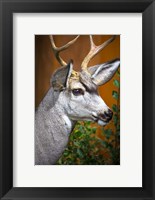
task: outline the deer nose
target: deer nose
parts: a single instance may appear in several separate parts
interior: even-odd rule
[[[105,112],[106,119],[107,117],[109,121],[110,119],[111,121],[113,114],[113,113],[109,108],[107,112]]]
[[[109,108],[108,110],[104,112],[104,113],[99,115],[101,119],[102,119],[107,122],[111,120],[113,115],[113,113]]]

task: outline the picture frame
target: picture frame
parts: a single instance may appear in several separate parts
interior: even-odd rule
[[[155,98],[154,87],[155,71],[153,67],[155,63],[154,54],[155,41],[154,39],[155,27],[154,23],[155,17],[155,4],[154,0],[110,0],[106,1],[102,0],[97,1],[91,0],[82,2],[79,0],[74,1],[60,0],[56,1],[52,0],[35,0],[31,1],[23,0],[1,0],[0,3],[0,45],[0,72],[0,113],[1,117],[0,124],[1,129],[0,132],[0,160],[1,158],[0,167],[0,177],[1,181],[0,188],[0,195],[1,199],[69,199],[67,198],[76,199],[84,199],[88,198],[93,199],[133,199],[155,199],[155,151],[154,147],[155,145],[154,126],[153,122],[154,120],[155,106],[154,102]],[[57,13],[82,13],[142,13],[143,27],[142,31],[143,35],[142,45],[143,51],[143,67],[143,117],[142,119],[143,125],[143,187],[131,188],[87,188],[89,187],[81,188],[31,188],[13,187],[13,13]]]

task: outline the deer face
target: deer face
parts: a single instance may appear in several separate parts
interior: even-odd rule
[[[98,92],[96,85],[91,81],[90,80],[89,85],[85,85],[82,81],[71,81],[71,82],[68,89],[64,92],[66,97],[67,95],[69,104],[67,105],[66,106],[66,111],[69,118],[73,120],[86,121],[94,121],[100,124],[100,125],[104,125],[109,122],[109,121],[112,117],[112,112],[105,103],[99,95]]]
[[[63,108],[68,116],[71,120],[88,121],[92,121],[96,122],[102,126],[107,124],[111,119],[113,114],[111,110],[105,103],[99,95],[98,90],[98,86],[103,84],[110,80],[116,71],[119,66],[119,60],[108,62],[100,65],[94,66],[89,68],[89,73],[82,71],[73,75],[73,65],[71,61],[67,66],[56,71],[52,78],[52,85],[55,90],[59,90],[60,92],[57,102],[64,107]]]

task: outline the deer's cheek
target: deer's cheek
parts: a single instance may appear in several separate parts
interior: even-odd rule
[[[80,103],[85,100],[84,99],[83,95],[76,96],[72,94],[71,99],[73,101],[78,103],[78,102]]]

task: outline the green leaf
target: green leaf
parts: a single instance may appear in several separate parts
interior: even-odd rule
[[[90,125],[91,123],[91,121],[87,121],[86,120],[85,125]]]
[[[74,133],[76,137],[79,137],[83,134],[78,130],[76,130]]]
[[[112,105],[112,109],[114,112],[118,112],[118,108],[116,104],[114,104]]]
[[[109,146],[107,145],[109,144],[105,141],[102,141],[102,145],[105,147]]]
[[[114,80],[113,83],[115,86],[119,88],[120,86],[120,82],[118,80]]]
[[[117,115],[114,115],[113,117],[114,123],[116,126],[118,122],[118,118]]]
[[[104,132],[106,136],[107,139],[109,139],[112,133],[112,130],[110,129],[106,129]]]
[[[60,158],[57,162],[57,164],[61,165],[62,164],[62,160]]]
[[[118,69],[116,73],[120,78],[120,73]]]
[[[117,91],[113,91],[112,93],[113,99],[114,97],[117,101],[119,96]]]
[[[80,142],[78,141],[74,141],[74,145],[79,146],[80,146]]]
[[[79,130],[82,134],[84,130],[84,127],[81,125],[79,126]]]
[[[69,155],[69,151],[66,151],[62,154],[66,157]]]
[[[95,127],[92,128],[92,133],[96,133],[97,128]]]
[[[79,149],[77,149],[77,153],[80,158],[83,158],[84,157],[83,152]]]
[[[120,131],[120,125],[118,123],[117,127],[117,131]]]

